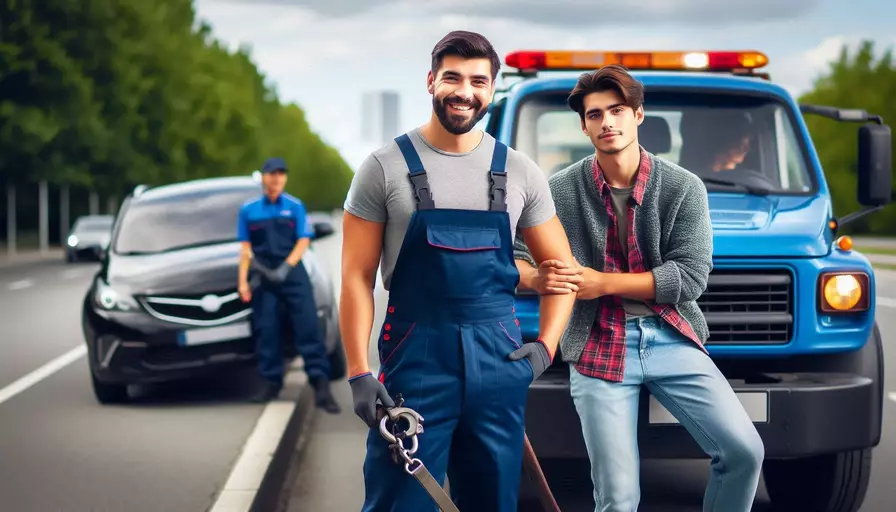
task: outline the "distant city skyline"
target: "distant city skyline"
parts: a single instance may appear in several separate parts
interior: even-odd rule
[[[400,96],[398,92],[390,90],[376,90],[365,92],[362,96],[361,112],[362,110],[361,136],[365,143],[372,143],[382,147],[400,134]]]

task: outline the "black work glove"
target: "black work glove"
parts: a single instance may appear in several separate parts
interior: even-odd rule
[[[552,359],[548,351],[546,345],[539,340],[534,342],[526,343],[520,348],[511,353],[509,356],[510,360],[517,361],[527,357],[532,366],[533,372],[533,382],[551,365]]]
[[[354,410],[355,414],[359,417],[371,428],[375,427],[379,419],[377,416],[377,399],[379,399],[381,404],[385,407],[394,407],[395,403],[389,395],[385,387],[378,379],[369,372],[349,379],[351,389],[353,397]]]
[[[271,274],[271,280],[277,283],[281,283],[285,281],[292,270],[294,266],[289,264],[287,261],[283,261]]]

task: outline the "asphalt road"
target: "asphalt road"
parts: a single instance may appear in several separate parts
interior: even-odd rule
[[[367,430],[353,414],[349,406],[340,416],[316,415],[290,497],[289,512],[344,511],[360,510],[364,495],[362,471]],[[892,433],[896,425],[896,349],[896,292],[896,272],[882,272],[877,275],[882,296],[890,298],[886,305],[879,305],[878,319],[886,348],[887,390],[894,393],[885,402],[883,441],[874,453],[872,481],[862,512],[892,512],[896,496],[896,487],[891,482],[896,473],[896,436]],[[654,460],[645,462],[642,468],[642,504],[639,510],[646,512],[699,512],[709,467],[709,461],[664,461]],[[591,484],[587,466],[544,467],[563,512],[592,512]],[[387,296],[379,285],[375,295],[377,304],[375,326],[382,322]],[[761,483],[754,511],[768,511],[768,498]],[[347,383],[341,382],[336,387],[341,403],[351,404],[351,394]],[[376,366],[375,340],[371,340],[370,364]],[[535,511],[542,510],[535,504],[531,507],[520,507]]]
[[[207,511],[223,484],[263,408],[244,400],[255,388],[251,372],[240,372],[174,386],[156,386],[140,389],[135,403],[124,406],[100,406],[92,394],[86,358],[72,351],[84,346],[80,325],[80,304],[97,265],[91,264],[64,265],[60,260],[0,269],[0,391],[61,355],[71,353],[73,361],[6,400],[0,396],[0,510],[14,512]]]

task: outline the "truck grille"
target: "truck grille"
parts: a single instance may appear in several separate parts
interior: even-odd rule
[[[707,288],[697,302],[704,314],[710,334],[706,344],[784,344],[791,340],[793,329],[793,277],[790,271],[782,269],[768,270],[721,269],[711,271]]]
[[[224,291],[226,292],[191,295],[161,296],[149,296],[138,298],[149,314],[162,320],[188,325],[199,326],[212,326],[224,324],[251,315],[251,309],[249,305],[242,302],[236,291]]]

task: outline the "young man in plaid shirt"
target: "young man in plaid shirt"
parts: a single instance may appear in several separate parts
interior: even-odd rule
[[[762,439],[735,394],[704,348],[709,328],[695,300],[704,292],[712,265],[712,234],[706,188],[697,176],[644,150],[638,143],[638,127],[643,120],[643,85],[620,66],[609,66],[582,75],[568,99],[569,106],[580,115],[583,131],[595,146],[595,153],[550,177],[550,188],[580,269],[555,268],[547,261],[537,268],[520,239],[515,246],[521,286],[543,294],[576,293],[578,299],[560,347],[564,361],[570,364],[570,389],[580,420],[591,464],[596,512],[632,512],[638,509],[640,494],[637,434],[639,397],[642,384],[677,418],[712,459],[712,469],[704,500],[704,511],[747,512],[752,507],[764,455]]]

